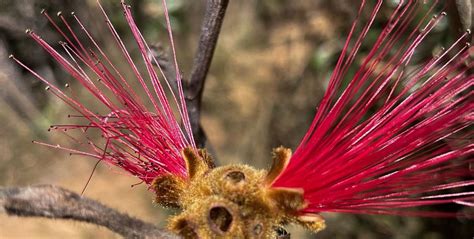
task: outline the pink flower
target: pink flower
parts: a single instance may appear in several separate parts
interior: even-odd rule
[[[429,3],[430,8],[414,30],[409,28],[424,6],[423,1],[410,1],[399,4],[360,67],[354,75],[347,70],[353,65],[360,47],[366,36],[383,2],[378,1],[371,13],[370,20],[362,27],[357,19],[353,25],[330,80],[328,88],[319,106],[313,122],[286,169],[272,186],[304,189],[304,197],[309,203],[302,213],[335,212],[435,216],[453,216],[451,213],[420,211],[413,211],[409,208],[446,203],[457,203],[474,207],[474,186],[472,127],[474,101],[472,90],[474,79],[472,72],[472,47],[466,43],[470,36],[470,31],[465,32],[452,46],[415,69],[406,69],[417,49],[435,26],[446,14],[432,16],[436,3]],[[451,145],[447,143],[450,137],[462,138]],[[367,4],[363,1],[359,10],[359,16]],[[349,84],[344,88],[343,80],[350,78]],[[357,28],[361,28],[360,36],[355,33]]]
[[[85,135],[90,131],[98,130],[104,141],[100,142],[87,139],[88,149],[81,151],[60,146],[37,142],[40,144],[63,149],[73,153],[92,157],[120,167],[141,179],[149,185],[157,176],[168,173],[186,177],[185,164],[181,156],[181,151],[186,147],[195,147],[183,94],[181,79],[178,68],[170,24],[165,1],[163,1],[175,66],[178,92],[176,96],[161,68],[155,70],[153,64],[159,65],[154,57],[150,59],[151,51],[132,18],[130,8],[122,1],[123,10],[140,52],[148,75],[141,74],[126,47],[100,4],[99,6],[103,14],[110,32],[115,39],[115,43],[133,72],[136,79],[124,79],[124,75],[112,62],[100,47],[77,16],[72,13],[73,18],[83,31],[80,33],[90,41],[86,44],[72,29],[65,17],[61,13],[57,14],[65,27],[64,31],[45,11],[41,12],[50,22],[53,27],[64,37],[65,42],[61,43],[64,52],[60,53],[33,31],[27,29],[27,34],[43,48],[76,80],[93,95],[98,102],[106,107],[106,111],[101,114],[94,113],[90,108],[58,87],[52,84],[12,56],[13,59],[46,84],[49,91],[61,99],[77,112],[79,117],[84,119],[85,123],[80,124],[52,126],[52,130],[81,130]],[[146,95],[146,102],[139,95],[130,85],[133,80],[137,81],[141,86],[140,92]],[[175,117],[172,108],[173,104],[178,109],[179,118]],[[172,100],[168,99],[166,95],[166,89],[172,94]],[[147,109],[145,103],[151,103],[153,110]],[[182,120],[184,130],[179,126]],[[162,82],[167,82],[164,87]]]
[[[377,1],[366,24],[362,26],[357,19],[353,24],[316,115],[310,128],[285,169],[272,184],[273,188],[302,188],[307,206],[301,210],[302,214],[333,212],[430,216],[453,216],[453,212],[413,211],[413,207],[450,203],[474,206],[474,173],[472,169],[474,145],[472,141],[473,100],[472,47],[465,43],[470,36],[470,31],[466,32],[447,49],[415,69],[408,69],[412,58],[429,33],[445,15],[445,12],[432,17],[437,2],[428,4],[430,10],[423,10],[424,4],[420,1],[401,2],[393,12],[386,26],[356,72],[352,74],[349,70],[355,63],[360,49],[384,1]],[[174,92],[161,69],[155,70],[156,59],[149,59],[150,50],[132,17],[129,7],[122,3],[126,18],[141,54],[147,73],[146,77],[139,71],[119,36],[102,8],[108,27],[124,57],[135,75],[135,79],[127,79],[105,54],[83,25],[77,16],[73,15],[74,20],[80,25],[89,42],[83,43],[63,16],[59,16],[66,30],[59,27],[45,11],[44,14],[66,41],[62,44],[64,54],[60,53],[32,31],[26,32],[73,77],[95,97],[107,110],[99,115],[72,96],[50,83],[13,57],[21,65],[48,85],[50,92],[60,98],[75,110],[86,123],[54,126],[55,130],[80,130],[86,134],[90,131],[99,131],[104,141],[87,140],[88,150],[79,150],[39,143],[98,159],[122,168],[149,184],[160,175],[171,174],[186,178],[186,166],[180,152],[187,147],[196,149],[186,108],[165,0],[163,2],[175,66],[178,91]],[[134,80],[140,84],[148,102],[144,102],[130,84]],[[368,5],[363,0],[359,10],[360,16]],[[177,108],[180,117],[174,117],[173,106]],[[449,138],[461,138],[454,143],[448,144]],[[413,31],[409,25],[417,21],[417,26]],[[419,12],[424,12],[424,18],[418,21]],[[166,97],[166,92],[173,94],[171,100]],[[154,107],[148,110],[145,103],[149,103]],[[345,87],[344,80],[350,80]]]

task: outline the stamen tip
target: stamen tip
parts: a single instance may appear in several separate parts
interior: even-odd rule
[[[27,28],[25,31],[26,34],[29,34],[33,31],[31,29]]]
[[[60,12],[57,12],[57,16],[60,17],[62,15],[62,11],[58,11]]]
[[[46,91],[50,90],[50,86],[46,86],[45,89]]]
[[[67,83],[65,85],[66,88],[69,88],[70,85]]]
[[[12,55],[11,53],[9,56],[9,59],[13,59],[14,57],[13,53]]]
[[[44,14],[46,11],[44,8],[39,12],[42,14]]]
[[[472,33],[471,30],[472,29],[468,29],[467,28],[466,33],[470,35]]]
[[[74,17],[75,13],[74,11],[70,13],[72,14],[70,15],[73,15]]]
[[[448,14],[445,12],[441,12],[441,15],[446,16]]]

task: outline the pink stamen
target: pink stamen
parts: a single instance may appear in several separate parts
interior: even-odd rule
[[[456,215],[451,212],[408,211],[408,208],[445,203],[455,203],[469,205],[474,198],[474,192],[469,189],[474,183],[469,165],[473,163],[474,145],[469,139],[473,121],[468,120],[474,107],[473,94],[470,90],[474,84],[474,77],[471,72],[473,64],[470,58],[471,46],[462,44],[470,37],[468,32],[464,34],[438,56],[408,72],[406,67],[411,64],[413,56],[431,31],[446,14],[440,14],[428,20],[438,2],[432,3],[415,28],[422,31],[409,30],[409,26],[422,9],[422,4],[417,1],[409,1],[398,5],[357,72],[349,77],[348,69],[353,66],[359,49],[380,8],[380,1],[377,1],[368,22],[361,30],[359,37],[353,39],[358,20],[354,23],[329,83],[328,88],[309,130],[294,154],[287,168],[272,186],[277,187],[302,188],[309,205],[301,213],[316,213],[325,211],[355,213],[364,213],[443,217]],[[454,135],[464,135],[468,139],[457,142],[455,146],[448,145],[443,140]],[[347,87],[338,96],[337,89],[346,77],[352,78]],[[363,0],[360,11],[366,6]]]
[[[180,153],[183,148],[194,145],[184,101],[183,93],[179,91],[180,99],[175,98],[167,79],[168,88],[172,94],[186,133],[184,134],[173,112],[157,74],[150,60],[146,57],[150,50],[134,22],[129,9],[124,5],[125,15],[137,43],[150,79],[153,89],[149,89],[145,80],[129,53],[125,45],[111,23],[105,11],[99,3],[99,7],[103,14],[110,32],[122,53],[125,61],[131,68],[147,97],[153,105],[154,112],[149,112],[123,75],[107,56],[84,26],[77,16],[72,15],[99,55],[87,46],[75,32],[65,17],[60,14],[60,18],[67,30],[69,36],[59,27],[45,11],[41,12],[66,41],[60,45],[66,56],[66,58],[32,31],[28,31],[28,35],[51,55],[62,67],[103,105],[107,107],[108,112],[104,114],[95,113],[88,107],[78,101],[72,89],[68,89],[68,94],[39,75],[12,55],[12,59],[43,82],[48,85],[49,91],[74,109],[79,114],[71,115],[68,118],[75,118],[83,123],[76,123],[52,126],[49,130],[59,130],[75,143],[82,147],[80,150],[41,142],[36,143],[44,146],[56,148],[70,152],[70,154],[88,156],[122,168],[149,184],[158,176],[165,173],[170,173],[186,177],[185,165]],[[87,135],[100,133],[105,142],[104,146]],[[71,135],[67,131],[80,130],[84,135],[85,140]],[[160,68],[160,76],[165,76]],[[87,72],[86,67],[92,70]]]

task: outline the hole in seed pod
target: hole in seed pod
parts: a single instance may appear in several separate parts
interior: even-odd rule
[[[291,235],[286,230],[286,229],[280,226],[275,226],[274,229],[276,233],[276,238],[279,239],[289,239]]]
[[[226,178],[234,183],[238,183],[245,180],[245,174],[243,172],[237,171],[232,171],[226,174]]]
[[[253,231],[254,235],[258,236],[259,235],[263,232],[263,225],[260,223],[259,223],[255,225],[253,229]]]
[[[210,209],[209,214],[209,221],[211,229],[216,232],[220,234],[227,232],[230,229],[233,219],[232,215],[225,207],[219,206]]]

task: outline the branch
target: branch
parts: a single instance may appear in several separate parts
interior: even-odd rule
[[[206,10],[201,29],[200,37],[197,51],[193,62],[193,66],[189,80],[185,80],[184,87],[187,107],[194,138],[198,147],[202,148],[205,146],[207,138],[200,124],[200,118],[202,95],[207,74],[210,67],[216,45],[225,14],[226,9],[230,0],[207,0]]]
[[[462,29],[463,31],[471,28],[472,26],[473,12],[472,7],[472,1],[468,0],[456,0],[456,5],[459,15],[460,20],[464,29]]]
[[[472,28],[472,23],[474,18],[473,9],[473,5],[471,0],[448,0],[447,10],[450,16],[449,20],[451,25],[450,29],[457,34],[462,34],[467,30]]]
[[[67,219],[85,222],[103,226],[120,235],[126,238],[141,238],[145,239],[158,238],[179,238],[172,234],[163,230],[159,229],[153,225],[119,212],[103,205],[98,202],[91,199],[85,198],[71,191],[56,186],[46,185],[21,187],[7,188],[0,188],[0,213],[5,213],[9,215],[28,217],[43,217],[55,219]]]
[[[151,51],[148,56],[150,61],[152,61],[154,65],[156,65],[153,59],[156,59],[159,66],[163,72],[163,73],[168,80],[170,84],[171,88],[174,92],[178,92],[178,88],[176,79],[176,75],[173,63],[169,58],[168,54],[165,51],[160,43],[155,43],[150,46]]]

